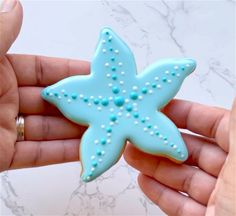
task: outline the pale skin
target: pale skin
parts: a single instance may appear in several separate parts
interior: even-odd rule
[[[221,108],[211,107],[187,101],[173,100],[162,111],[180,128],[187,129],[197,135],[182,134],[189,151],[189,159],[183,164],[176,164],[166,159],[142,153],[130,144],[128,144],[124,154],[125,158],[130,165],[140,171],[138,182],[141,189],[150,199],[169,215],[195,215],[199,216],[204,215],[236,215],[236,184],[235,180],[236,160],[236,102],[231,112]],[[15,1],[11,10],[0,14],[0,33],[1,37],[0,44],[0,171],[21,168],[42,166],[79,160],[79,144],[81,136],[86,128],[77,125],[65,119],[56,108],[43,101],[40,95],[41,90],[45,87],[71,75],[88,74],[90,70],[89,62],[37,56],[5,54],[16,38],[20,30],[22,19],[22,8],[19,2]],[[19,113],[25,115],[25,141],[17,142],[15,118]],[[188,196],[182,194],[178,191],[185,192]]]

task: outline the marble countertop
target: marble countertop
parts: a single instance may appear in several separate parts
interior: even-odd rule
[[[71,1],[28,1],[22,1],[24,9],[24,21],[21,34],[9,52],[35,54],[88,60],[92,58],[100,29],[104,26],[110,26],[127,42],[133,51],[137,62],[138,70],[142,71],[147,65],[161,58],[172,57],[190,57],[196,59],[198,65],[196,70],[184,83],[180,91],[176,97],[201,103],[230,108],[236,91],[235,56],[236,21],[235,2],[230,0],[214,1]],[[79,177],[81,168],[78,162],[31,169],[24,169],[0,173],[1,184],[0,189],[0,215],[11,215],[23,216],[28,215],[154,215],[160,216],[165,215],[162,211],[144,196],[138,187],[136,179],[137,172],[128,166],[122,158],[113,168],[92,183],[86,184],[81,182]]]

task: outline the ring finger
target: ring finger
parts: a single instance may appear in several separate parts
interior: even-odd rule
[[[217,180],[214,177],[199,169],[188,165],[182,164],[176,164],[166,159],[161,158],[143,153],[138,150],[134,147],[129,144],[126,149],[125,157],[129,164],[130,164],[137,169],[142,173],[156,179],[156,180],[165,185],[178,191],[186,192],[192,198],[198,202],[202,204],[206,205]],[[133,157],[129,157],[130,154]]]

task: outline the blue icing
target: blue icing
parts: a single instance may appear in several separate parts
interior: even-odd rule
[[[127,106],[126,104],[126,110],[129,112],[131,112],[133,108],[132,105],[128,104]]]
[[[91,75],[80,75],[67,78],[53,85],[46,88],[42,91],[42,97],[49,102],[57,106],[58,108],[67,118],[76,123],[90,126],[82,137],[80,148],[81,160],[83,168],[82,179],[87,182],[96,178],[116,163],[120,156],[124,146],[125,140],[129,140],[140,149],[145,152],[155,155],[161,155],[177,162],[182,162],[186,160],[188,156],[188,152],[184,142],[176,126],[164,115],[159,110],[172,99],[178,91],[184,79],[195,69],[196,65],[195,61],[191,59],[168,59],[159,61],[149,66],[141,73],[137,74],[136,66],[133,54],[125,43],[109,28],[104,28],[101,32],[100,37],[91,66]]]
[[[117,79],[117,75],[116,74],[112,74],[112,79],[115,80]]]
[[[117,119],[116,115],[112,114],[110,116],[110,120],[114,122],[114,121],[118,120]]]
[[[101,102],[102,105],[104,106],[108,106],[109,102],[110,101],[106,98],[103,98]]]
[[[125,101],[124,97],[120,96],[119,96],[115,97],[115,98],[114,102],[116,106],[120,107],[124,105]]]
[[[94,102],[95,105],[98,105],[99,103],[99,99],[95,98],[93,102]]]
[[[132,92],[130,93],[130,97],[132,100],[136,100],[138,97],[138,96],[137,92]]]
[[[114,94],[118,94],[120,90],[119,89],[117,86],[114,86],[112,89],[112,90]]]

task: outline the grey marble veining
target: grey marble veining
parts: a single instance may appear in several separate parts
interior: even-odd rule
[[[197,60],[198,66],[195,72],[184,83],[177,97],[211,105],[230,108],[236,89],[235,57],[235,1],[230,0],[214,1],[104,1],[23,1],[25,16],[21,34],[10,51],[17,53],[26,53],[82,59],[91,59],[100,29],[104,26],[110,26],[128,43],[135,55],[139,71],[143,70],[147,65],[161,58],[176,57],[191,57]],[[113,168],[93,182],[88,184],[82,183],[79,178],[81,166],[78,162],[32,169],[27,169],[5,172],[0,174],[1,183],[0,190],[0,215],[32,215],[123,215],[165,215],[159,208],[146,198],[139,188],[136,180],[137,172],[127,165],[123,158]]]

